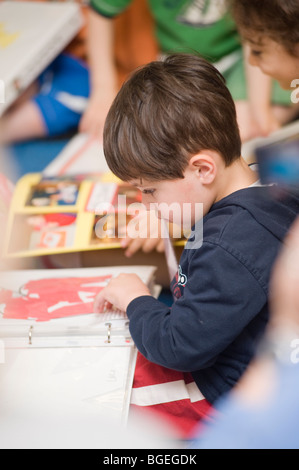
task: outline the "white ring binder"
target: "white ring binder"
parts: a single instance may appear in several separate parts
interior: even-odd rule
[[[36,418],[43,425],[48,425],[48,415],[41,416],[40,410],[46,410],[50,417],[68,420],[68,412],[72,417],[77,413],[81,413],[87,424],[90,416],[98,415],[99,420],[107,418],[118,426],[127,424],[137,351],[130,334],[128,317],[114,310],[102,314],[92,312],[93,298],[83,297],[91,305],[90,313],[84,313],[84,303],[80,300],[83,313],[59,317],[54,309],[53,317],[45,321],[38,318],[37,313],[42,298],[38,289],[38,282],[34,284],[34,291],[27,290],[30,281],[57,279],[57,286],[65,279],[81,278],[83,284],[90,288],[88,279],[108,275],[117,276],[120,272],[137,273],[154,291],[154,275],[156,268],[152,266],[108,266],[110,267],[68,269],[7,271],[1,282],[1,287],[12,294],[5,297],[3,312],[0,318],[0,376],[0,417],[6,416],[8,425],[17,433],[18,419],[27,413]],[[37,303],[36,309],[27,304],[31,301]],[[0,428],[0,442],[4,442],[4,436]],[[65,442],[63,436],[61,444],[68,445],[67,435]],[[52,306],[51,300],[46,305],[47,309]],[[28,434],[27,438],[33,442],[34,438]],[[72,297],[64,300],[74,301]]]
[[[108,328],[107,329],[107,342],[110,343],[111,343],[111,323],[108,323],[106,324]]]
[[[29,345],[33,344],[32,343],[32,338],[33,326],[31,325],[29,329],[28,337],[29,339]]]

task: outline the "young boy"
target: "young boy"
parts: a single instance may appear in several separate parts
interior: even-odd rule
[[[153,62],[136,71],[123,86],[113,103],[106,121],[104,135],[104,151],[109,167],[118,177],[135,185],[142,191],[144,205],[156,204],[158,210],[161,203],[174,204],[181,208],[187,203],[193,208],[191,223],[197,227],[196,204],[203,203],[203,241],[201,247],[185,249],[181,257],[179,273],[172,281],[172,290],[176,299],[171,308],[152,297],[148,289],[136,275],[120,275],[98,294],[95,304],[96,311],[103,311],[105,304],[126,310],[130,321],[130,329],[134,342],[143,356],[153,363],[178,371],[190,372],[198,388],[209,404],[232,388],[244,372],[254,353],[256,341],[263,332],[268,319],[268,284],[272,265],[287,231],[299,210],[299,199],[292,195],[276,200],[269,196],[269,188],[258,185],[258,177],[241,157],[241,147],[234,103],[221,75],[213,66],[200,57],[182,54],[169,56],[165,61]],[[160,217],[166,216],[161,209]]]
[[[296,411],[298,367],[296,355],[297,351],[299,307],[298,301],[299,221],[298,216],[296,222],[292,226],[284,247],[275,266],[271,281],[271,316],[262,345],[262,351],[232,393],[216,404],[222,418],[203,436],[200,432],[200,448],[290,448],[298,448],[298,439],[294,427],[298,423],[292,418],[298,414]],[[241,34],[251,50],[250,59],[252,65],[256,65],[266,74],[277,79],[283,88],[292,89],[295,83],[298,87],[299,69],[299,4],[297,0],[233,0],[234,15]],[[293,96],[298,104],[298,89],[290,93],[290,101]]]

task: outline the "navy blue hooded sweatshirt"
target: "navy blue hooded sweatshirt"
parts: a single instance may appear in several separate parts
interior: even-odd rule
[[[139,351],[150,361],[175,370],[191,372],[198,387],[207,400],[212,403],[233,387],[243,373],[254,354],[257,342],[264,330],[268,319],[268,306],[267,302],[269,281],[273,264],[287,231],[299,212],[299,197],[287,195],[276,200],[271,196],[267,187],[249,187],[235,192],[214,204],[207,215],[203,218],[203,242],[201,248],[184,250],[181,257],[179,271],[171,286],[175,299],[171,308],[150,296],[142,296],[135,299],[128,306],[127,313],[130,320],[130,332]]]

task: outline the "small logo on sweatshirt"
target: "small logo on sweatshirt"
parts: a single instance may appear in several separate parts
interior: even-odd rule
[[[181,266],[179,266],[178,273],[178,280],[177,284],[183,286],[185,286],[187,282],[187,276],[184,274],[182,272]]]
[[[183,294],[183,290],[182,287],[184,287],[186,285],[187,281],[187,277],[186,275],[182,273],[182,269],[180,265],[173,281],[171,289],[172,289],[173,295],[176,300],[180,298]]]

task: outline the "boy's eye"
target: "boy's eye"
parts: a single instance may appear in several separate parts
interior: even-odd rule
[[[149,195],[153,195],[155,191],[155,189],[143,189],[142,192],[143,194],[147,195],[151,194]]]

